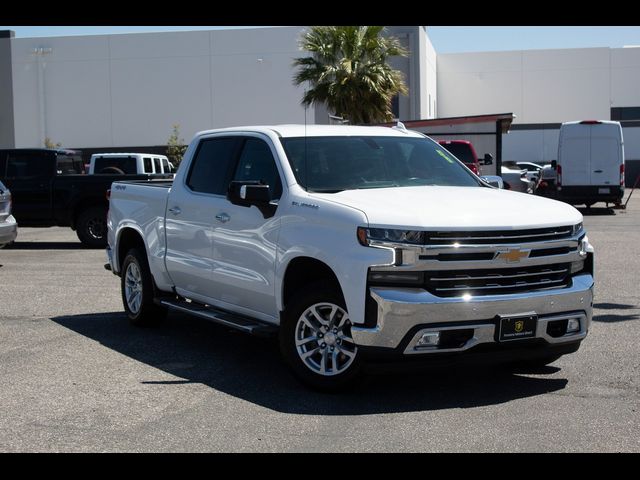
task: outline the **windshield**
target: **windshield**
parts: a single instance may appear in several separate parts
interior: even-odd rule
[[[448,151],[460,160],[465,163],[471,164],[475,163],[474,155],[473,154],[470,145],[465,143],[449,143],[442,146]]]
[[[308,190],[328,193],[356,189],[434,185],[447,186],[478,186],[482,183],[443,147],[428,139],[411,137],[335,136],[337,137],[309,137],[281,138],[282,143],[298,183]]]

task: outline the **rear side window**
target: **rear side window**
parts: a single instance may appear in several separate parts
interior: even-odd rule
[[[84,173],[84,166],[80,155],[76,155],[58,154],[57,159],[57,175],[65,175],[80,174]]]
[[[153,173],[152,161],[150,157],[144,157],[143,159],[144,173]]]
[[[136,159],[132,157],[99,157],[95,159],[94,166],[94,174],[136,174],[137,170]]]
[[[199,145],[190,169],[187,179],[187,184],[190,189],[196,192],[222,195],[226,195],[230,177],[239,144],[241,139],[237,137],[220,137],[202,140]]]

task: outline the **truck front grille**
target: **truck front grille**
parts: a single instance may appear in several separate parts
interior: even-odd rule
[[[455,244],[472,245],[495,244],[509,244],[513,243],[518,244],[532,242],[538,242],[570,238],[572,234],[572,226],[564,226],[558,227],[536,229],[516,230],[488,231],[448,231],[444,232],[434,231],[428,231],[424,232],[424,244],[429,245],[451,245]]]
[[[570,282],[570,264],[549,265],[493,269],[481,269],[469,271],[433,271],[425,272],[425,287],[430,293],[442,297],[454,297],[468,294],[473,296],[530,292],[553,288],[560,288],[568,286]]]

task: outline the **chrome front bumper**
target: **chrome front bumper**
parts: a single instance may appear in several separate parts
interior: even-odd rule
[[[437,297],[422,289],[409,289],[382,287],[370,288],[371,294],[378,306],[377,326],[373,328],[352,327],[352,337],[358,346],[397,349],[408,335],[412,337],[404,350],[404,354],[420,354],[462,351],[483,343],[496,343],[496,316],[515,316],[534,312],[539,318],[535,337],[556,345],[579,341],[586,337],[591,322],[594,280],[591,274],[582,274],[573,277],[571,287],[520,294],[446,298]],[[438,330],[449,330],[457,328],[474,329],[474,336],[460,348],[443,350],[438,348],[418,349],[413,347],[424,332]],[[547,335],[547,322],[567,318],[580,318],[580,332],[556,338]],[[416,328],[420,329],[410,335]]]

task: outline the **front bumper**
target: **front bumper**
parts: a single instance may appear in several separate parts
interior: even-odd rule
[[[422,289],[379,287],[371,288],[371,294],[377,305],[377,324],[375,328],[352,327],[352,335],[356,344],[361,347],[385,351],[400,351],[406,355],[461,352],[485,344],[497,344],[498,316],[516,316],[526,314],[537,314],[538,322],[535,337],[540,342],[551,346],[579,342],[586,337],[592,317],[593,291],[594,282],[591,274],[581,274],[573,277],[571,286],[561,289],[531,292],[520,294],[446,298],[437,297]],[[426,332],[451,330],[455,329],[473,329],[473,336],[461,347],[445,349],[439,348],[415,349],[416,341]],[[580,331],[554,338],[547,333],[548,322],[563,320],[569,318],[580,318]],[[523,340],[509,344],[527,343]]]
[[[18,227],[15,218],[10,214],[4,221],[0,222],[0,245],[4,245],[12,242],[16,239]]]

